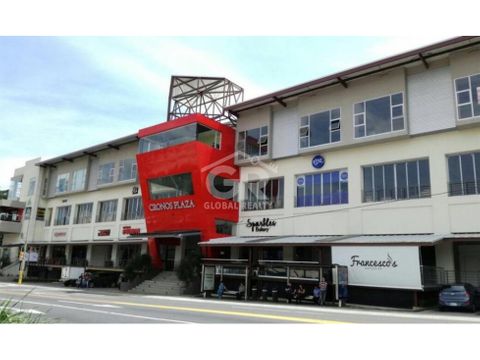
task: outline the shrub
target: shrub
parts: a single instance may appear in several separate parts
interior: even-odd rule
[[[176,271],[177,273],[177,277],[182,281],[188,284],[200,278],[201,272],[201,254],[199,250],[195,250],[185,255]]]

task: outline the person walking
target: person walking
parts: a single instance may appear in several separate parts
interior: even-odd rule
[[[285,290],[285,294],[287,301],[287,303],[291,303],[292,298],[294,294],[294,291],[292,286],[290,282],[288,282],[286,287]]]
[[[325,305],[326,298],[327,292],[328,284],[325,278],[323,277],[322,276],[320,283],[319,281],[320,295],[320,305]]]
[[[321,293],[319,285],[318,284],[314,286],[313,293],[313,299],[315,304],[320,305]]]
[[[221,300],[224,292],[227,290],[225,285],[224,285],[223,281],[221,281],[218,287],[217,292],[217,296],[219,300]]]

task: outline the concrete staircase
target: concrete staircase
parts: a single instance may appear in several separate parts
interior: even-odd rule
[[[128,291],[132,293],[161,295],[170,296],[176,296],[183,295],[186,289],[185,283],[181,281],[177,278],[176,273],[171,271],[164,271],[150,280],[146,280]]]

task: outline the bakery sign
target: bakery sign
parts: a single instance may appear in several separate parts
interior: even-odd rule
[[[276,222],[275,220],[271,220],[270,218],[264,218],[261,220],[254,221],[250,219],[247,219],[246,227],[251,229],[252,232],[269,232],[270,228],[275,227],[277,223]]]
[[[332,246],[332,263],[347,266],[348,270],[349,285],[376,287],[406,289],[422,289],[419,256],[419,248],[416,246],[344,246]]]

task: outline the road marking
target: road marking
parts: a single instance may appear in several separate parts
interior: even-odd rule
[[[85,312],[90,312],[103,314],[116,316],[120,316],[134,318],[150,320],[161,321],[176,323],[191,324],[195,324],[194,322],[177,320],[139,315],[114,312],[110,311],[105,311],[93,309],[75,307],[73,306],[64,305],[48,303],[43,303],[31,301],[27,301],[23,300],[22,303],[24,303],[49,307],[55,307],[73,310]],[[0,298],[0,300],[9,300],[4,298]]]
[[[109,304],[92,304],[83,302],[69,301],[64,300],[60,300],[57,302],[63,303],[67,303],[81,305],[85,305],[98,307],[111,308],[122,308],[121,306]]]
[[[7,310],[20,313],[37,314],[44,315],[45,313],[41,311],[33,309],[24,309],[10,308]]]

